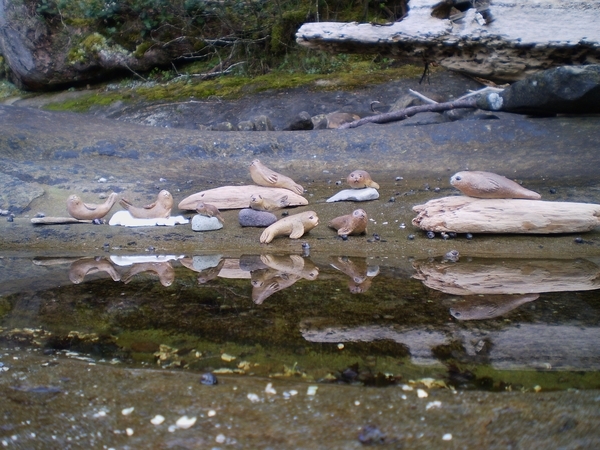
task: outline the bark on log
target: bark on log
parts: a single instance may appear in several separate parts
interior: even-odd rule
[[[296,34],[296,40],[300,45],[320,50],[343,53],[374,53],[412,60],[436,62],[448,69],[499,81],[515,81],[540,70],[559,65],[596,63],[600,61],[600,28],[596,22],[600,14],[600,1],[582,1],[562,2],[558,0],[546,0],[542,8],[538,0],[523,0],[517,3],[498,0],[491,1],[489,9],[493,22],[483,20],[472,7],[460,20],[441,19],[432,16],[433,7],[439,4],[439,0],[411,0],[408,16],[401,21],[386,24],[321,22],[304,24]]]
[[[485,258],[481,258],[468,261],[460,261],[456,263],[446,263],[435,261],[416,261],[412,263],[416,273],[413,278],[421,280],[425,286],[452,295],[474,295],[521,294],[568,291],[578,291],[600,289],[600,268],[592,262],[584,259],[572,260],[499,259]]]
[[[412,220],[412,224],[424,230],[438,232],[477,233],[522,233],[529,234],[574,233],[590,231],[600,226],[600,205],[595,204],[515,199],[480,199],[464,196],[452,196],[431,200],[425,204],[414,206],[413,210],[419,214]]]
[[[214,205],[219,209],[234,209],[249,208],[251,194],[259,194],[266,198],[277,199],[285,195],[288,195],[289,206],[298,206],[307,205],[308,201],[303,197],[288,189],[267,187],[252,185],[244,186],[225,186],[200,192],[187,197],[180,202],[178,206],[180,210],[195,210],[197,205],[200,201]]]

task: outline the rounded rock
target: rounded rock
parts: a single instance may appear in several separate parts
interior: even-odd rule
[[[245,227],[267,227],[271,225],[277,221],[277,217],[273,213],[265,211],[258,211],[250,208],[246,208],[239,211],[239,222],[240,226]]]

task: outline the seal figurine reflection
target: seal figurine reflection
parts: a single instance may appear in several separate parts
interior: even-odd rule
[[[120,281],[121,277],[111,262],[103,257],[91,257],[89,258],[82,258],[75,261],[71,264],[69,271],[69,278],[72,283],[79,284],[83,281],[86,275],[101,272],[105,272],[115,281]]]

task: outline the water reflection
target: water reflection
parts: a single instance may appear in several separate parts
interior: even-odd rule
[[[459,320],[483,320],[497,318],[505,315],[522,305],[537,300],[540,293],[549,292],[580,291],[600,289],[600,267],[591,261],[583,259],[569,260],[541,260],[474,258],[461,259],[455,262],[442,258],[414,261],[413,266],[416,272],[414,278],[421,280],[425,286],[449,294],[461,296],[450,309],[450,315]]]
[[[379,274],[379,266],[368,266],[367,262],[365,258],[337,257],[333,257],[332,260],[331,266],[344,273],[349,277],[348,283],[348,287],[351,293],[356,294],[365,292],[370,288],[373,278]]]

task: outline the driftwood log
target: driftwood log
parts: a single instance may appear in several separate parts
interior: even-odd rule
[[[422,260],[413,262],[413,267],[416,272],[414,278],[420,280],[428,287],[452,295],[475,295],[520,294],[567,291],[579,291],[600,289],[600,267],[591,261],[584,259],[568,260],[514,259],[475,258],[469,261],[460,261],[456,263],[445,263],[436,261]]]
[[[259,194],[266,198],[274,199],[278,199],[284,196],[288,196],[289,206],[298,206],[307,205],[308,201],[302,196],[287,189],[266,187],[253,185],[246,185],[242,186],[224,186],[200,192],[187,197],[180,202],[178,206],[180,210],[196,210],[197,205],[200,201],[214,205],[219,209],[240,209],[249,207],[251,194]]]
[[[414,206],[413,210],[419,214],[412,220],[412,224],[424,230],[438,232],[477,233],[522,233],[529,234],[572,233],[586,232],[600,226],[600,205],[595,204],[516,199],[480,199],[464,196],[452,196],[430,200],[426,204]]]
[[[37,217],[31,219],[31,223],[37,225],[65,224],[84,223],[89,224],[93,223],[93,220],[83,220],[77,219],[70,217]]]

